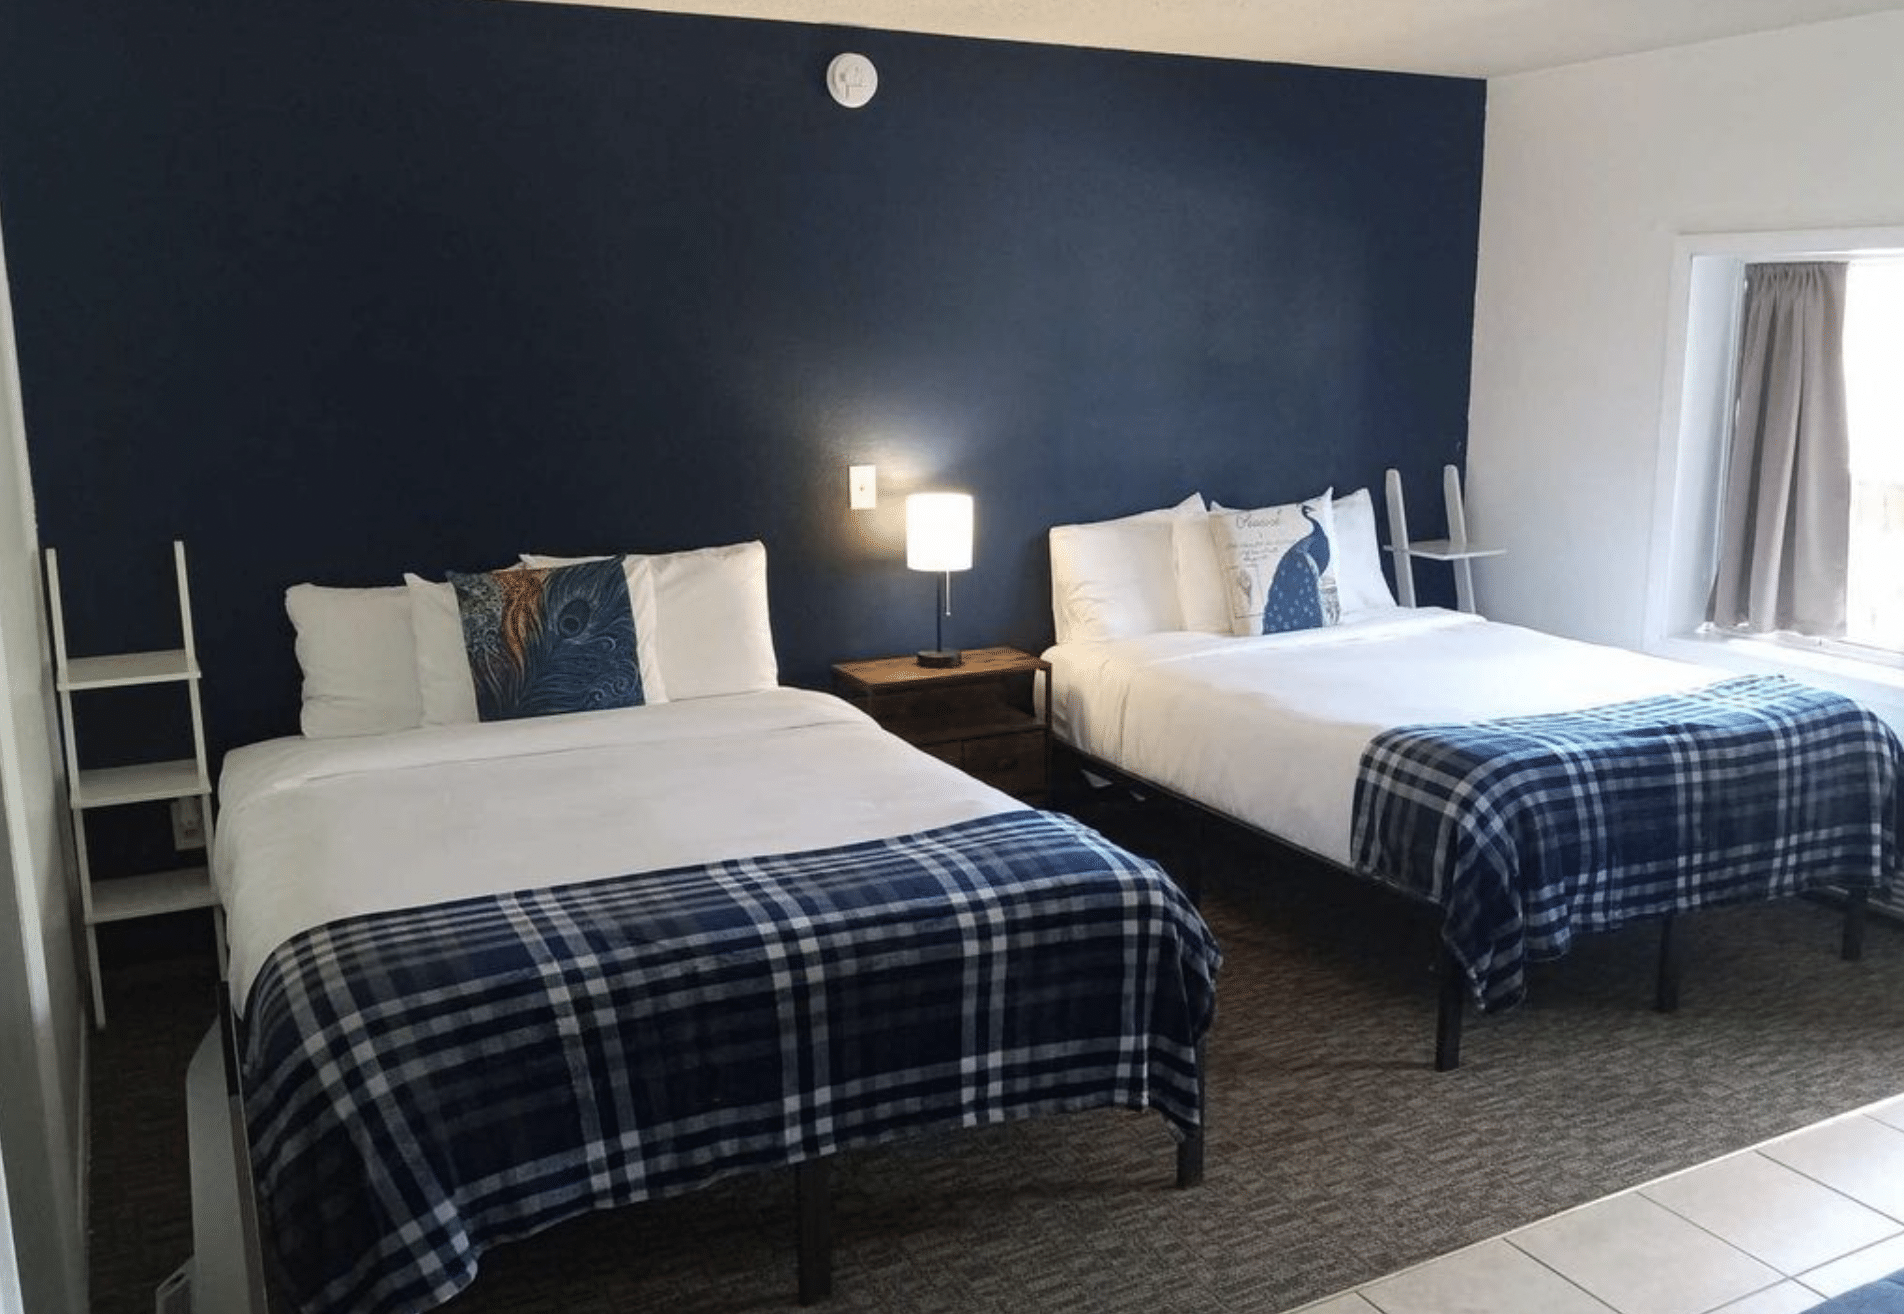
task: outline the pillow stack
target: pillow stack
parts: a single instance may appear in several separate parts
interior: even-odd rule
[[[285,593],[303,679],[301,729],[308,738],[326,738],[648,704],[774,688],[778,678],[767,605],[765,547],[755,541],[663,555],[577,558],[524,555],[519,565],[487,572],[456,573],[439,583],[407,573],[403,587],[348,589],[299,584]]]
[[[1054,628],[1058,643],[1120,638],[1167,631],[1258,634],[1324,626],[1396,604],[1382,570],[1372,500],[1366,488],[1336,499],[1330,490],[1303,502],[1241,511],[1210,504],[1197,492],[1173,506],[1106,521],[1058,526],[1050,531]]]

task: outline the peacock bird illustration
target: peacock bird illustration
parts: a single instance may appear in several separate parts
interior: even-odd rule
[[[1327,535],[1307,504],[1299,508],[1312,527],[1309,533],[1290,547],[1279,562],[1270,582],[1263,611],[1261,632],[1267,634],[1322,627],[1326,623],[1321,578],[1330,563],[1330,547]]]
[[[636,638],[621,559],[612,559],[560,568],[504,571],[486,575],[450,575],[458,593],[480,720],[487,721],[640,705],[644,697],[635,650]]]

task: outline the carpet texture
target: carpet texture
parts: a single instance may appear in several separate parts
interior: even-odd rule
[[[1459,1071],[1432,1072],[1435,939],[1417,913],[1344,877],[1313,872],[1239,839],[1222,839],[1213,851],[1204,909],[1227,954],[1211,1046],[1208,1180],[1190,1192],[1172,1189],[1173,1146],[1156,1115],[1088,1112],[844,1155],[835,1170],[835,1311],[1281,1311],[1655,1177],[1904,1091],[1904,927],[1875,919],[1861,963],[1837,959],[1837,912],[1806,901],[1707,912],[1683,921],[1689,952],[1680,1013],[1650,1009],[1656,931],[1644,927],[1586,939],[1567,960],[1535,969],[1526,1006],[1497,1018],[1470,1017]],[[788,1174],[724,1182],[685,1197],[587,1217],[491,1252],[476,1283],[444,1308],[454,1314],[793,1310],[793,1242]],[[149,1312],[154,1288],[191,1249],[182,1085],[189,1055],[212,1017],[213,975],[203,954],[107,966],[111,1026],[93,1046],[92,1282],[95,1314]],[[1139,851],[1155,851],[1167,836],[1145,812],[1089,818]]]

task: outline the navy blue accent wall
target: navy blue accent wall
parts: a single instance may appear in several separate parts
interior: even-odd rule
[[[783,680],[819,686],[834,659],[908,651],[931,643],[935,580],[903,569],[901,497],[918,488],[963,488],[978,498],[977,564],[955,582],[950,644],[1049,641],[1047,526],[1161,506],[1196,488],[1231,505],[1259,505],[1378,481],[1395,464],[1417,491],[1420,532],[1438,529],[1438,470],[1464,453],[1484,106],[1483,83],[488,0],[11,0],[0,15],[0,191],[41,540],[60,549],[76,646],[96,650],[172,643],[169,540],[187,540],[214,747],[296,730],[297,674],[281,591],[298,580],[353,586],[507,563],[520,551],[661,550],[764,538]],[[822,88],[826,61],[848,48],[875,59],[881,87],[865,110],[838,108]],[[847,511],[847,465],[878,464],[880,508]]]

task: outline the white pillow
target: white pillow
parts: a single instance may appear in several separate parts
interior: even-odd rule
[[[285,608],[296,632],[295,650],[302,674],[301,730],[309,738],[347,737],[408,729],[421,725],[422,711],[408,593],[404,587],[336,588],[299,583],[285,591]]]
[[[1193,493],[1175,506],[1105,521],[1053,526],[1049,532],[1052,575],[1052,599],[1055,640],[1060,643],[1123,637],[1185,628],[1178,576],[1178,523],[1200,519],[1206,508],[1200,493]]]
[[[407,572],[404,577],[410,600],[417,676],[421,694],[423,726],[475,723],[479,720],[473,679],[467,656],[455,587],[447,582],[432,582]]]
[[[1370,493],[1364,488],[1334,500],[1332,511],[1333,568],[1338,588],[1341,610],[1345,615],[1371,608],[1392,608],[1397,605],[1383,571],[1374,510]]]
[[[779,681],[768,607],[765,545],[759,540],[651,556],[626,556],[628,564],[643,563],[651,569],[655,617],[656,664],[670,701],[775,688]],[[579,559],[523,554],[522,564],[534,566],[556,565]],[[648,661],[642,657],[643,677],[647,679]]]
[[[434,582],[406,573],[415,656],[415,672],[421,695],[421,723],[425,725],[467,724],[479,721],[474,680],[470,669],[459,603],[452,583]],[[644,704],[652,705],[670,700],[659,661],[659,624],[653,572],[646,560],[628,559],[624,565],[636,633],[636,656],[642,679]],[[553,566],[568,563],[552,560],[523,561],[522,565]]]
[[[1225,575],[1232,634],[1241,635],[1276,633],[1333,625],[1340,619],[1340,604],[1329,537],[1333,522],[1331,491],[1303,502],[1250,510],[1223,510],[1209,514],[1208,522]]]
[[[1202,500],[1198,495],[1194,511],[1186,503],[1179,506],[1173,528],[1173,543],[1182,629],[1222,634],[1230,632],[1230,620],[1223,572]]]

